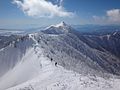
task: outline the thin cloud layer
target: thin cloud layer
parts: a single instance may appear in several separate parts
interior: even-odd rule
[[[60,5],[56,5],[58,4],[54,5],[52,2],[45,0],[21,0],[23,1],[19,0],[13,0],[13,3],[16,4],[17,4],[17,5],[23,12],[29,16],[34,17],[49,17],[50,18],[55,16],[62,17],[69,17],[73,16],[73,13],[71,12],[67,12],[61,5],[61,4],[63,1],[64,0],[60,0]]]
[[[113,24],[119,24],[120,22],[120,9],[114,9],[110,10],[106,11],[106,12],[105,16],[93,16],[93,20],[94,19],[96,23],[100,23]]]

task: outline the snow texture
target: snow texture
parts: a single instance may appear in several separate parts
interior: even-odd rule
[[[119,86],[120,82],[119,76],[115,76],[120,74],[120,70],[119,66],[120,61],[119,58],[114,55],[108,51],[106,50],[103,51],[91,46],[97,45],[97,42],[92,45],[94,40],[93,41],[93,36],[89,36],[92,38],[91,40],[86,37],[80,36],[75,32],[73,28],[63,22],[57,25],[53,25],[40,32],[24,35],[22,35],[0,36],[0,90],[120,90]],[[88,44],[82,39],[84,39],[88,40],[90,44]],[[110,40],[111,36],[107,36],[107,40]],[[117,35],[117,33],[116,32],[113,36]]]

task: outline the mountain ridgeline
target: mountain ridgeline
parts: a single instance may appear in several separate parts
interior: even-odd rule
[[[117,32],[117,31],[113,33],[105,35],[86,35],[81,34],[73,28],[65,23],[66,22],[63,22],[57,25],[52,25],[46,28],[46,29],[39,32],[26,35],[20,35],[4,36],[0,36],[0,75],[2,76],[17,65],[18,63],[22,61],[22,59],[27,52],[30,48],[35,48],[34,44],[37,43],[44,51],[44,55],[48,58],[53,58],[53,61],[57,62],[60,65],[67,69],[75,71],[82,74],[94,74],[99,75],[103,73],[107,73],[111,74],[120,75],[120,32]],[[11,52],[12,50],[12,54]]]
[[[62,22],[62,23],[55,26],[52,26],[43,31],[46,35],[47,36],[48,34],[48,45],[51,45],[54,53],[51,55],[55,55],[53,56],[57,58],[54,59],[59,61],[56,62],[59,62],[61,65],[66,67],[70,69],[74,69],[76,71],[80,73],[82,72],[87,73],[95,72],[97,71],[108,72],[110,73],[119,75],[120,64],[119,55],[120,57],[120,52],[119,48],[120,46],[119,41],[120,43],[120,38],[119,31],[117,32],[112,33],[108,35],[87,35],[83,34],[85,35],[80,34],[79,32],[75,30],[70,26]],[[73,58],[71,59],[61,59],[62,58],[59,53],[58,55],[56,51],[59,51],[63,53],[63,52],[71,57]],[[60,60],[58,60],[58,58],[59,56],[60,58]],[[88,71],[92,68],[92,70]],[[66,56],[62,57],[65,58],[65,57]],[[57,38],[54,38],[55,37]]]

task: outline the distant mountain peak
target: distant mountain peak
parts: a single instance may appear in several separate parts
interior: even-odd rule
[[[62,22],[54,26],[59,27],[64,27],[68,26],[63,20]]]
[[[60,23],[55,25],[52,25],[46,28],[43,32],[51,34],[60,34],[72,32],[71,31],[73,28],[72,27],[68,25],[64,22],[64,21]]]
[[[46,29],[53,28],[66,27],[71,27],[68,25],[63,21],[58,24],[48,26]]]

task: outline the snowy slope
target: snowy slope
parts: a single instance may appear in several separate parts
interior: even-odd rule
[[[7,61],[8,59],[8,65],[10,65],[10,63],[15,64],[14,67],[8,67],[8,69],[9,69],[7,73],[0,78],[0,90],[4,90],[5,89],[13,86],[24,82],[31,79],[32,78],[38,75],[39,71],[39,70],[41,67],[41,65],[39,61],[42,57],[42,52],[41,50],[38,50],[37,45],[33,38],[31,37],[27,38],[31,41],[23,41],[22,43],[22,47],[20,42],[16,47],[16,48],[20,48],[24,51],[26,52],[16,51],[18,50],[14,51],[14,49],[12,49],[11,53],[14,54],[16,53],[16,55],[20,55],[18,54],[22,53],[25,55],[21,56],[23,58],[19,59],[19,60],[16,64],[15,62],[17,61],[11,61],[19,58],[16,57],[15,59],[11,59],[11,60],[6,58]],[[10,57],[14,57],[12,56],[7,56]],[[4,70],[4,67],[1,68]],[[39,51],[39,53],[36,52]],[[39,56],[39,55],[41,55],[41,57]],[[37,58],[39,57],[40,57],[41,58]],[[34,40],[34,44],[33,42]],[[18,53],[16,52],[20,52]],[[38,55],[36,54],[40,54]],[[8,50],[9,52],[9,49]]]
[[[59,24],[51,26],[45,29],[44,31],[36,33],[20,36],[15,36],[15,38],[10,40],[7,38],[4,40],[2,42],[0,50],[0,75],[1,73],[0,80],[0,90],[54,90],[120,90],[119,83],[120,85],[120,81],[115,75],[120,75],[120,70],[118,65],[120,61],[117,57],[106,51],[107,52],[105,52],[92,48],[81,40],[80,39],[76,33],[73,28],[63,22]],[[58,62],[58,66],[56,67],[54,62]],[[10,41],[4,45],[5,40]],[[53,61],[49,61],[52,57]]]
[[[72,30],[75,30],[68,25],[63,23],[55,26],[53,27],[56,27],[54,30],[54,28],[50,29],[47,29],[43,32],[46,34],[41,35],[43,42],[44,40],[45,45],[42,47],[44,47],[47,54],[46,56],[50,57],[54,57],[54,60],[58,62],[61,65],[66,68],[71,70],[71,69],[76,71],[80,73],[86,73],[84,74],[90,73],[92,74],[100,72],[108,72],[114,74],[120,74],[120,64],[119,66],[120,61],[119,58],[118,58],[110,53],[111,52],[105,51],[107,52],[102,51],[92,48],[84,42],[79,37],[79,33]],[[69,33],[63,32],[65,33],[55,33],[59,31],[60,31],[59,27],[63,27],[66,28],[68,32]],[[94,45],[92,46],[96,45],[95,44],[91,42],[89,43]],[[70,27],[70,29],[68,29],[65,27]],[[47,31],[49,30],[50,32]],[[55,30],[56,32],[53,31]],[[99,74],[100,76],[100,73]]]
[[[22,37],[16,36],[11,36],[9,37],[4,37],[0,43],[1,43],[0,54],[0,76],[1,76],[9,70],[13,68],[19,61],[21,61],[22,58],[26,52],[31,46],[32,48],[32,44],[34,43],[32,39],[28,38],[28,36],[20,36]]]
[[[83,42],[87,43],[90,47],[103,51],[107,50],[108,51],[113,54],[119,58],[120,58],[120,47],[119,49],[120,45],[120,31],[116,31],[114,32],[109,34],[103,35],[81,35],[80,38]]]
[[[80,74],[78,74],[74,72],[65,70],[63,67],[59,66],[55,67],[54,64],[54,62],[51,62],[45,58],[42,58],[41,61],[42,67],[39,72],[38,76],[33,79],[26,82],[17,86],[7,89],[8,90],[118,90],[120,89],[119,85],[120,81],[117,79],[112,80],[114,79],[112,78],[108,79],[100,78],[102,77],[92,76],[88,75],[84,76]]]
[[[53,60],[51,63],[50,58],[45,57],[44,54],[45,53],[44,51],[41,46],[41,45],[38,44],[37,41],[35,41],[34,48],[29,49],[29,50],[25,56],[24,56],[22,60],[12,71],[8,72],[8,73],[5,77],[3,81],[3,85],[2,86],[6,85],[8,88],[8,86],[12,88],[6,89],[9,90],[52,90],[90,90],[118,90],[120,89],[119,84],[120,81],[118,79],[114,79],[113,81],[113,78],[105,79],[101,77],[99,77],[95,75],[89,75],[83,76],[82,74],[78,74],[72,71],[65,70],[64,68],[58,65],[56,68],[55,63]],[[7,80],[5,79],[10,79],[6,81],[10,81],[13,83],[8,82],[4,82]],[[12,85],[15,87],[11,87]],[[31,57],[31,58],[29,57],[30,55]],[[4,88],[5,87],[1,88],[4,89]],[[35,40],[34,38],[33,40]],[[16,85],[18,86],[15,86]]]

